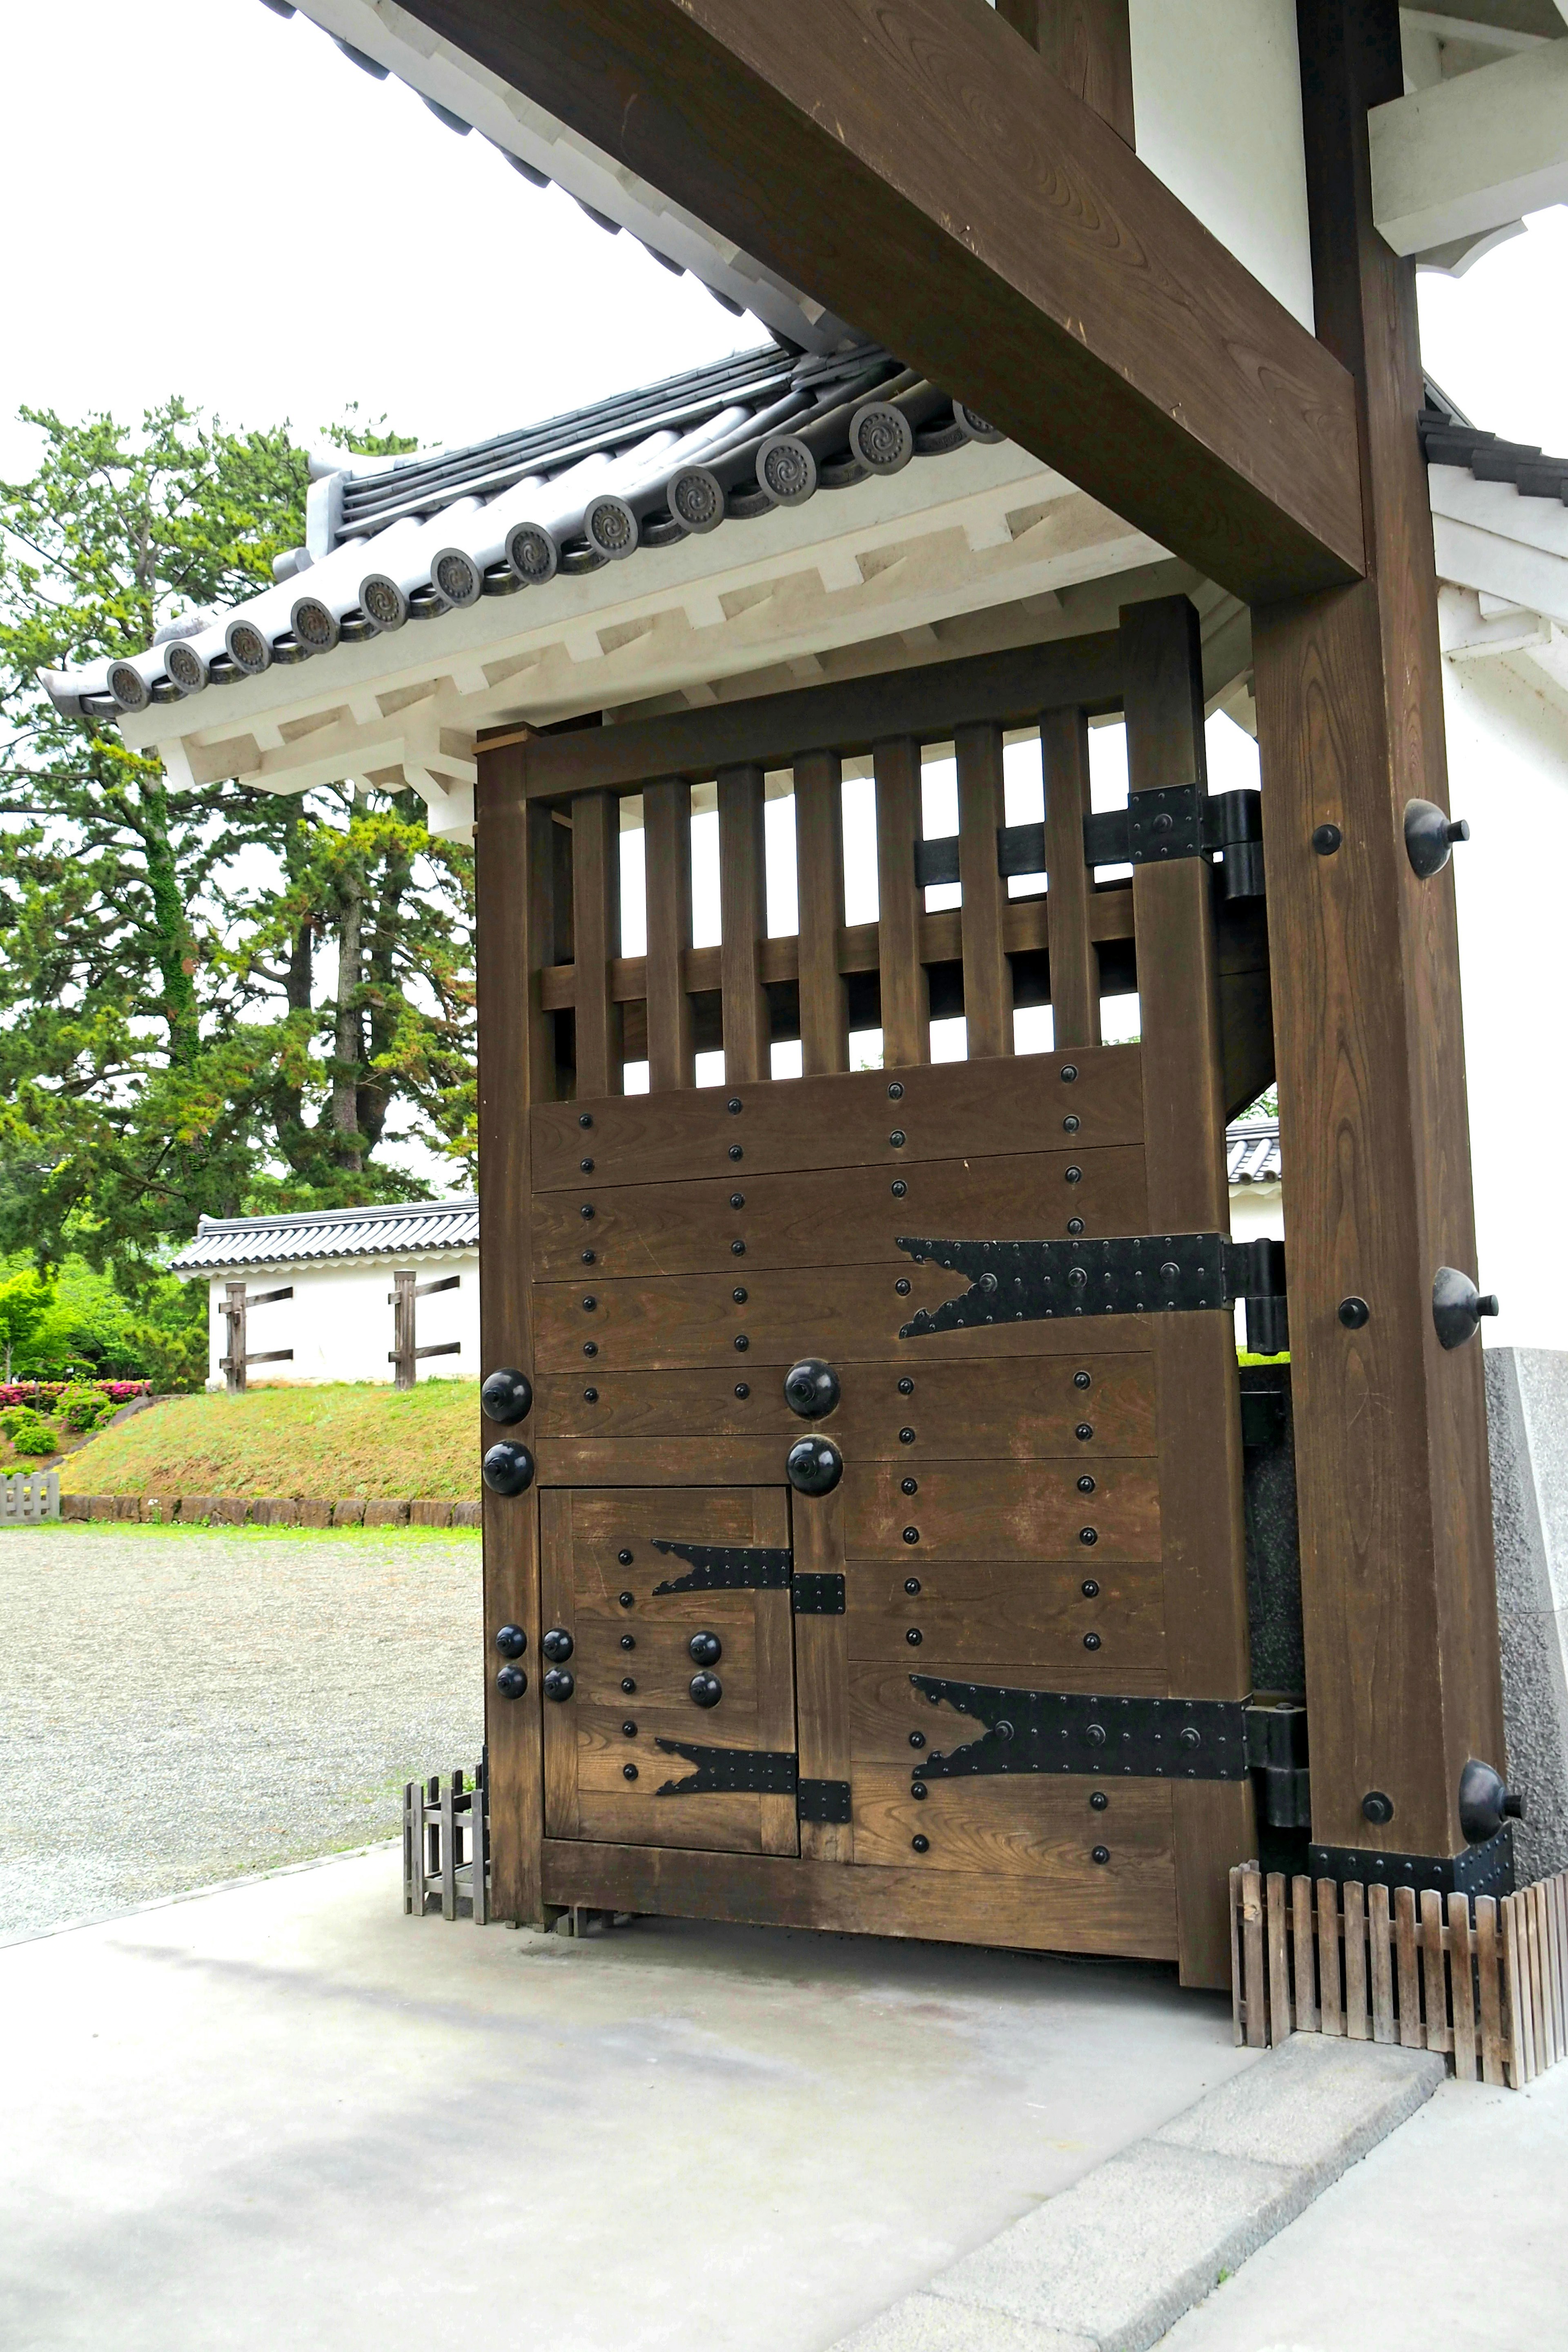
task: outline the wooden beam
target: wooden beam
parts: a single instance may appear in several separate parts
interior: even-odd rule
[[[1026,7],[1035,20],[1030,39],[1051,70],[1131,146],[1134,144],[1133,89],[1128,0],[1014,0],[1014,5]]]
[[[1258,601],[1349,581],[1363,570],[1353,390],[1344,370],[1138,160],[1117,132],[978,0],[415,0],[412,13],[535,103],[963,400],[1127,520],[1244,598]]]
[[[1416,254],[1518,222],[1523,215],[1568,200],[1568,40],[1559,39],[1374,107],[1369,121],[1373,210],[1378,231],[1396,253]]]
[[[1328,1844],[1437,1855],[1460,1851],[1456,1788],[1467,1755],[1504,1765],[1481,1347],[1440,1348],[1430,1312],[1432,1277],[1442,1264],[1476,1270],[1452,869],[1422,883],[1405,856],[1402,813],[1411,797],[1447,802],[1431,520],[1415,421],[1422,394],[1413,263],[1395,259],[1373,226],[1366,112],[1401,89],[1398,14],[1391,0],[1299,0],[1317,314],[1321,333],[1359,381],[1374,580],[1253,614],[1257,702],[1268,825],[1266,848],[1283,1153],[1289,1173],[1285,1204],[1314,1836]],[[1373,1827],[1361,1802],[1373,1790],[1393,1799],[1393,1820]]]

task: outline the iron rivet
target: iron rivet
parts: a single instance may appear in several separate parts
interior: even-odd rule
[[[592,1358],[596,1357],[598,1351],[597,1343],[590,1341],[584,1344],[583,1351],[585,1357]]]
[[[636,1780],[638,1777],[638,1769],[635,1764],[629,1763],[623,1767],[623,1777],[629,1781]]]
[[[1311,846],[1320,856],[1330,856],[1336,853],[1342,844],[1342,832],[1339,826],[1331,823],[1325,823],[1315,829],[1311,836]]]
[[[637,1727],[634,1720],[628,1718],[623,1721],[622,1729],[624,1736],[630,1737],[636,1737]]]
[[[1075,1165],[1068,1168],[1065,1172],[1064,1181],[1069,1184],[1076,1184],[1082,1180],[1082,1169]]]
[[[906,1643],[910,1646],[921,1646],[923,1637],[919,1628],[909,1628],[906,1633]]]
[[[748,1292],[744,1287],[737,1286],[732,1291],[731,1296],[734,1303],[741,1304],[746,1303],[748,1297]]]
[[[1079,1477],[1077,1483],[1079,1491],[1086,1495],[1095,1493],[1097,1483],[1093,1476],[1086,1475]]]
[[[1343,1327],[1349,1329],[1359,1329],[1364,1327],[1370,1319],[1370,1307],[1363,1298],[1353,1295],[1342,1300],[1338,1309],[1338,1318]]]
[[[735,1384],[734,1394],[737,1399],[743,1400],[749,1397],[751,1391],[748,1383],[744,1382]]]
[[[908,1445],[915,1442],[916,1433],[912,1427],[906,1426],[899,1431],[899,1440],[900,1444]]]
[[[1084,1219],[1075,1216],[1068,1221],[1067,1231],[1069,1235],[1075,1236],[1081,1235],[1084,1230]]]
[[[901,1199],[907,1195],[907,1183],[902,1180],[895,1180],[891,1185],[890,1189],[893,1197]]]
[[[742,1148],[738,1145],[733,1145],[728,1148],[728,1155],[731,1161],[740,1161],[743,1156]]]
[[[1094,1863],[1100,1865],[1108,1864],[1111,1859],[1109,1848],[1098,1844],[1092,1851],[1091,1858]]]
[[[634,1555],[630,1549],[621,1549],[617,1554],[618,1563],[624,1566],[632,1564]]]
[[[904,1586],[905,1592],[911,1597],[917,1595],[921,1588],[920,1580],[912,1577],[905,1580]]]
[[[911,1496],[918,1491],[918,1481],[911,1476],[904,1478],[901,1482],[901,1491],[907,1496]]]
[[[926,1738],[924,1733],[914,1731],[909,1735],[909,1743],[913,1749],[921,1750],[926,1747]]]
[[[745,1352],[749,1348],[749,1339],[745,1334],[736,1335],[733,1343],[734,1348],[737,1351]]]
[[[593,1126],[593,1118],[591,1114],[584,1112],[579,1115],[579,1127],[587,1129]]]
[[[582,1172],[593,1172],[595,1162],[591,1157],[586,1157],[580,1160],[580,1169]]]
[[[911,1840],[911,1849],[918,1853],[924,1853],[928,1852],[930,1847],[929,1838],[923,1834],[916,1834]]]
[[[1076,1081],[1079,1073],[1076,1066],[1069,1064],[1063,1066],[1058,1076],[1063,1083],[1070,1083]]]
[[[743,1194],[734,1192],[730,1197],[730,1204],[732,1209],[739,1210],[744,1207],[745,1202]]]
[[[1371,1790],[1363,1798],[1361,1811],[1369,1822],[1382,1826],[1392,1820],[1394,1809],[1392,1800],[1382,1790]]]
[[[909,1396],[914,1392],[914,1381],[907,1375],[898,1381],[898,1391],[900,1395]]]
[[[1087,1442],[1092,1439],[1094,1434],[1093,1426],[1087,1423],[1079,1423],[1076,1428],[1075,1434],[1079,1441]]]
[[[585,1295],[581,1302],[584,1312],[592,1312],[596,1308],[597,1303],[596,1297],[593,1295]]]
[[[618,1596],[619,1604],[624,1608],[632,1608],[635,1604],[635,1596],[630,1591],[622,1591]]]
[[[897,1295],[907,1297],[910,1294],[911,1286],[908,1279],[900,1277],[896,1281],[895,1287]]]
[[[916,1780],[911,1783],[910,1795],[916,1801],[924,1801],[928,1796],[929,1792],[926,1784],[921,1781]]]
[[[1100,1583],[1094,1579],[1085,1579],[1082,1583],[1080,1589],[1084,1597],[1090,1599],[1099,1597],[1100,1591]]]
[[[1098,1651],[1101,1644],[1101,1638],[1097,1633],[1091,1632],[1085,1634],[1083,1638],[1083,1645],[1085,1649],[1091,1652]]]
[[[599,1393],[595,1387],[588,1387],[583,1392],[584,1402],[593,1404],[598,1402]]]
[[[1080,1390],[1087,1390],[1091,1384],[1091,1376],[1087,1370],[1081,1370],[1074,1373],[1073,1379],[1075,1387]]]
[[[904,1087],[901,1082],[894,1081],[888,1087],[888,1093],[889,1099],[898,1100],[902,1099],[904,1093]]]
[[[594,1204],[584,1204],[580,1209],[580,1217],[584,1220],[592,1220],[595,1213]]]
[[[1079,1131],[1081,1123],[1077,1115],[1068,1115],[1062,1121],[1064,1131],[1069,1134],[1075,1134]]]
[[[1090,1809],[1100,1811],[1107,1811],[1109,1804],[1109,1798],[1105,1791],[1097,1790],[1090,1794],[1089,1801]]]
[[[1092,1546],[1098,1542],[1098,1532],[1093,1527],[1085,1527],[1079,1530],[1079,1540],[1082,1545]]]
[[[591,1265],[596,1262],[596,1254],[592,1248],[586,1248],[581,1254],[581,1263]]]
[[[731,1244],[731,1254],[737,1256],[746,1255],[746,1244],[742,1239],[734,1239]]]
[[[920,1534],[918,1528],[911,1527],[906,1527],[902,1532],[902,1538],[906,1544],[912,1545],[917,1544],[920,1539]]]
[[[902,1148],[906,1142],[906,1136],[903,1130],[895,1129],[889,1133],[889,1145],[894,1148]]]
[[[631,1651],[637,1647],[636,1637],[628,1633],[620,1637],[619,1645],[623,1651]]]
[[[729,1115],[740,1115],[742,1109],[742,1103],[740,1097],[730,1097],[725,1107]]]
[[[624,1694],[630,1695],[636,1691],[637,1685],[634,1678],[627,1676],[622,1678],[620,1686]]]
[[[1194,1725],[1187,1725],[1183,1727],[1180,1734],[1180,1738],[1183,1745],[1190,1749],[1198,1748],[1202,1743],[1202,1734]]]

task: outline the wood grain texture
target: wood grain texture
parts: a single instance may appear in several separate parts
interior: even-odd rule
[[[1128,0],[1026,0],[1035,16],[1033,43],[1049,68],[1131,147],[1135,144],[1132,71]]]
[[[1090,926],[1093,877],[1085,861],[1082,824],[1091,807],[1087,714],[1079,708],[1046,714],[1041,728],[1054,1046],[1062,1051],[1100,1045],[1100,1001],[1099,961]]]
[[[690,787],[679,779],[665,779],[647,783],[643,791],[645,845],[647,1043],[650,1088],[658,1091],[694,1084],[693,1008],[685,982],[683,960],[691,946]]]
[[[763,772],[757,765],[721,771],[717,781],[721,940],[721,990],[726,1086],[768,1079],[771,1066],[768,1007],[760,975],[759,947],[767,931]]]
[[[801,1780],[850,1780],[851,1759],[848,1721],[848,1646],[847,1616],[802,1614],[794,1619],[799,1766]],[[795,1574],[843,1574],[845,1569],[841,1493],[819,1498],[791,1496],[791,1527]],[[802,1822],[799,1826],[800,1852],[808,1860],[850,1864],[855,1858],[854,1822]]]
[[[527,749],[518,746],[479,756],[476,802],[478,1064],[481,1208],[480,1338],[481,1370],[510,1365],[532,1373],[528,1214],[529,1180],[528,1103],[554,1092],[554,1043],[539,1002],[539,965],[554,957],[552,832],[548,814],[529,804],[521,789]],[[524,1924],[542,1919],[540,1856],[543,1822],[542,1754],[537,1675],[521,1699],[504,1701],[495,1690],[494,1633],[505,1622],[520,1623],[535,1642],[540,1622],[536,1497],[499,1497],[483,1493],[483,1654],[491,1820],[491,1916]],[[476,1429],[476,1460],[497,1433],[482,1420]]]
[[[920,742],[914,737],[904,736],[877,743],[874,753],[879,896],[879,956],[884,1068],[904,1067],[930,1063],[930,1012],[927,977],[918,951],[922,895],[916,886],[913,848],[922,831]]]
[[[846,1071],[849,1064],[847,998],[839,960],[840,934],[844,927],[845,905],[841,760],[837,752],[807,752],[795,761],[794,772],[797,877],[799,1020],[804,1076]]]
[[[573,919],[575,970],[574,1022],[577,1097],[596,1098],[621,1092],[623,1081],[620,1013],[610,991],[610,961],[620,952],[619,814],[617,797],[608,792],[581,794],[572,809],[573,877]]]
[[[1456,2076],[1459,2081],[1475,2081],[1478,2077],[1478,2025],[1475,1997],[1475,1948],[1468,1897],[1464,1893],[1449,1894],[1447,1904],[1449,1941],[1449,1974],[1453,2022]]]
[[[1169,1692],[1158,1570],[1131,1563],[1107,1563],[1087,1576],[1080,1563],[961,1562],[938,1564],[906,1558],[882,1564],[857,1559],[847,1574],[847,1648],[851,1660],[973,1678],[979,1668],[1005,1656],[1029,1686],[1163,1696]],[[922,1634],[919,1656],[910,1655],[910,1630]]]
[[[1339,1885],[1334,1880],[1318,1880],[1316,1886],[1316,1906],[1319,1983],[1321,1994],[1321,2029],[1326,2036],[1342,2037],[1345,2032],[1342,1990],[1342,1966],[1340,1935]]]
[[[1384,1788],[1395,1802],[1385,1841],[1392,1851],[1458,1853],[1457,1786],[1466,1756],[1504,1760],[1481,1348],[1442,1350],[1431,1325],[1430,1286],[1438,1265],[1476,1269],[1452,871],[1419,883],[1402,847],[1402,811],[1413,795],[1447,804],[1430,507],[1414,419],[1422,399],[1413,265],[1393,257],[1371,223],[1365,110],[1401,89],[1395,12],[1304,0],[1300,14],[1319,331],[1359,381],[1365,415],[1363,497],[1376,557],[1376,583],[1254,614],[1254,651],[1268,830],[1268,920],[1276,969],[1291,976],[1274,1002],[1284,1147],[1293,1171],[1286,1213],[1315,1838],[1357,1843],[1362,1794]],[[1331,857],[1313,854],[1310,835],[1325,821],[1341,827],[1344,845]],[[1372,1317],[1359,1331],[1338,1322],[1341,1299],[1365,1298]]]
[[[833,308],[1152,538],[1249,601],[1309,590],[1356,575],[1363,564],[1353,395],[1345,372],[1187,211],[1109,125],[989,10],[941,0],[801,0],[783,12],[758,0],[534,0],[524,15],[502,0],[418,0],[414,15],[750,255]]]
[[[994,722],[960,728],[955,740],[961,876],[963,997],[968,1055],[997,1057],[1013,1052],[1012,977],[1004,939],[1008,887],[998,867],[997,835],[1005,820],[1002,730]]]
[[[1083,1573],[1099,1561],[1157,1560],[1161,1556],[1161,1483],[1149,1465],[1118,1462],[1099,1464],[1093,1475],[1094,1493],[1083,1495],[1076,1466],[994,1461],[979,1478],[966,1462],[927,1462],[914,1478],[900,1463],[849,1463],[844,1475],[846,1543],[851,1559],[900,1559],[916,1569],[926,1562],[1022,1560],[1085,1563]]]

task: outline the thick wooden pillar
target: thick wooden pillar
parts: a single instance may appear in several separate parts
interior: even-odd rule
[[[530,1298],[529,1104],[556,1094],[554,1044],[549,1017],[541,1008],[541,969],[555,960],[555,830],[549,807],[523,797],[526,745],[514,743],[479,753],[476,841],[479,1139],[481,1377],[505,1367],[533,1376]],[[537,1490],[510,1497],[483,1494],[484,1655],[491,1849],[490,1917],[521,1924],[542,1921],[542,1758]],[[497,1693],[495,1634],[506,1623],[519,1624],[528,1635],[526,1695],[510,1701]],[[503,1437],[529,1439],[529,1423],[507,1430],[480,1419],[479,1450]]]
[[[1404,851],[1403,813],[1412,796],[1447,803],[1429,494],[1415,425],[1422,394],[1413,264],[1394,257],[1372,226],[1365,113],[1402,89],[1395,0],[1298,0],[1318,333],[1356,380],[1362,413],[1363,496],[1372,576],[1363,583],[1255,611],[1254,635],[1283,1156],[1315,1843],[1344,1849],[1433,1857],[1461,1853],[1457,1784],[1467,1756],[1505,1765],[1480,1343],[1444,1350],[1430,1313],[1433,1276],[1442,1265],[1476,1271],[1452,872],[1418,881]]]

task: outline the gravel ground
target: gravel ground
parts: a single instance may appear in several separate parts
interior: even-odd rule
[[[477,1538],[400,1534],[319,1538],[59,1527],[0,1532],[0,1939],[397,1834],[404,1780],[477,1762],[482,1734],[480,1553]]]

